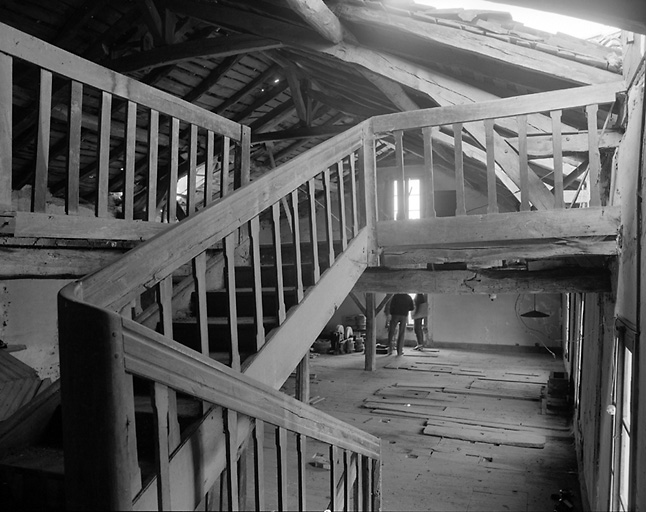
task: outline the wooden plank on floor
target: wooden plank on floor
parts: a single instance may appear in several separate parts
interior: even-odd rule
[[[483,429],[466,427],[461,427],[455,424],[451,425],[434,425],[427,422],[427,426],[423,429],[423,434],[439,437],[445,437],[472,442],[479,442],[500,445],[507,445],[520,447],[542,449],[545,445],[545,437],[536,434],[505,432],[488,431]]]

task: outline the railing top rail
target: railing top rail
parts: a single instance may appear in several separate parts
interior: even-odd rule
[[[108,69],[15,29],[0,22],[0,52],[28,61],[42,68],[128,100],[228,137],[236,141],[241,140],[241,129],[242,125],[218,115],[207,111],[177,97]]]
[[[380,457],[380,443],[379,439],[333,417],[238,372],[215,362],[209,358],[185,348],[180,344],[131,320],[123,318],[125,365],[128,371],[204,400],[303,435],[373,458]]]
[[[235,191],[204,209],[200,214],[189,217],[129,252],[120,259],[79,281],[83,300],[96,305],[116,310],[128,304],[143,287],[148,287],[171,274],[173,270],[190,261],[213,244],[243,225],[257,215],[318,174],[322,168],[332,165],[361,146],[366,124],[363,122],[269,172],[247,186]],[[159,254],[165,254],[166,258],[160,259]]]
[[[615,100],[616,94],[626,90],[626,86],[623,80],[611,83],[527,95],[476,103],[418,110],[377,116],[371,119],[374,134],[418,128],[447,125],[455,123],[464,123],[489,119],[496,119],[525,114],[533,114],[556,110],[580,107],[593,104],[611,103]]]

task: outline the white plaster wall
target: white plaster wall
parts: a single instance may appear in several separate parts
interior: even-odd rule
[[[57,379],[60,371],[59,366],[57,320],[57,292],[70,281],[68,280],[12,280],[0,282],[0,307],[2,318],[0,329],[0,338],[8,344],[19,344],[26,345],[26,350],[11,353],[13,355],[36,370],[41,378]]]
[[[548,347],[559,348],[561,341],[561,298],[560,294],[536,295],[536,309],[551,314],[548,318],[539,319],[521,318],[520,314],[533,309],[534,302],[532,294],[498,294],[495,300],[491,301],[488,295],[433,295],[430,301],[430,317],[429,338],[438,342],[521,346],[525,347],[546,345]]]

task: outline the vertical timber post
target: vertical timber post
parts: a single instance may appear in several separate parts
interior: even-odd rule
[[[76,289],[75,296],[64,290],[59,297],[59,342],[63,409],[63,440],[65,455],[65,491],[68,510],[132,510],[131,473],[135,468],[130,468],[129,437],[134,435],[134,417],[129,417],[126,375],[122,339],[122,324],[120,315],[76,302],[80,293]]]

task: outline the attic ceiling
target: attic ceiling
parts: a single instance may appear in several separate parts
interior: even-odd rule
[[[136,0],[6,0],[0,3],[0,21],[73,53],[134,78],[238,122],[252,126],[252,172],[263,173],[370,116],[404,110],[474,102],[597,83],[621,80],[621,50],[561,34],[555,35],[525,27],[503,12],[456,9],[440,10],[412,3],[351,0],[337,3],[293,0],[262,1]],[[14,189],[30,183],[30,146],[36,118],[27,114],[36,96],[36,86],[23,74],[23,95],[14,99],[14,158],[21,165],[14,165]],[[325,7],[317,16],[330,24],[317,27],[297,13],[299,6]],[[50,189],[55,196],[64,186],[65,172],[56,172],[56,151],[51,155]],[[421,155],[421,142],[410,138],[406,143],[407,158]],[[55,110],[51,137],[65,139],[65,126],[57,127]],[[392,147],[386,143],[380,147],[381,164],[387,166]],[[85,172],[84,193],[91,194],[93,187],[91,172]],[[92,170],[94,152],[86,151],[83,168]],[[584,119],[567,119],[572,126],[585,128]],[[116,184],[119,167],[116,163],[112,179]]]

